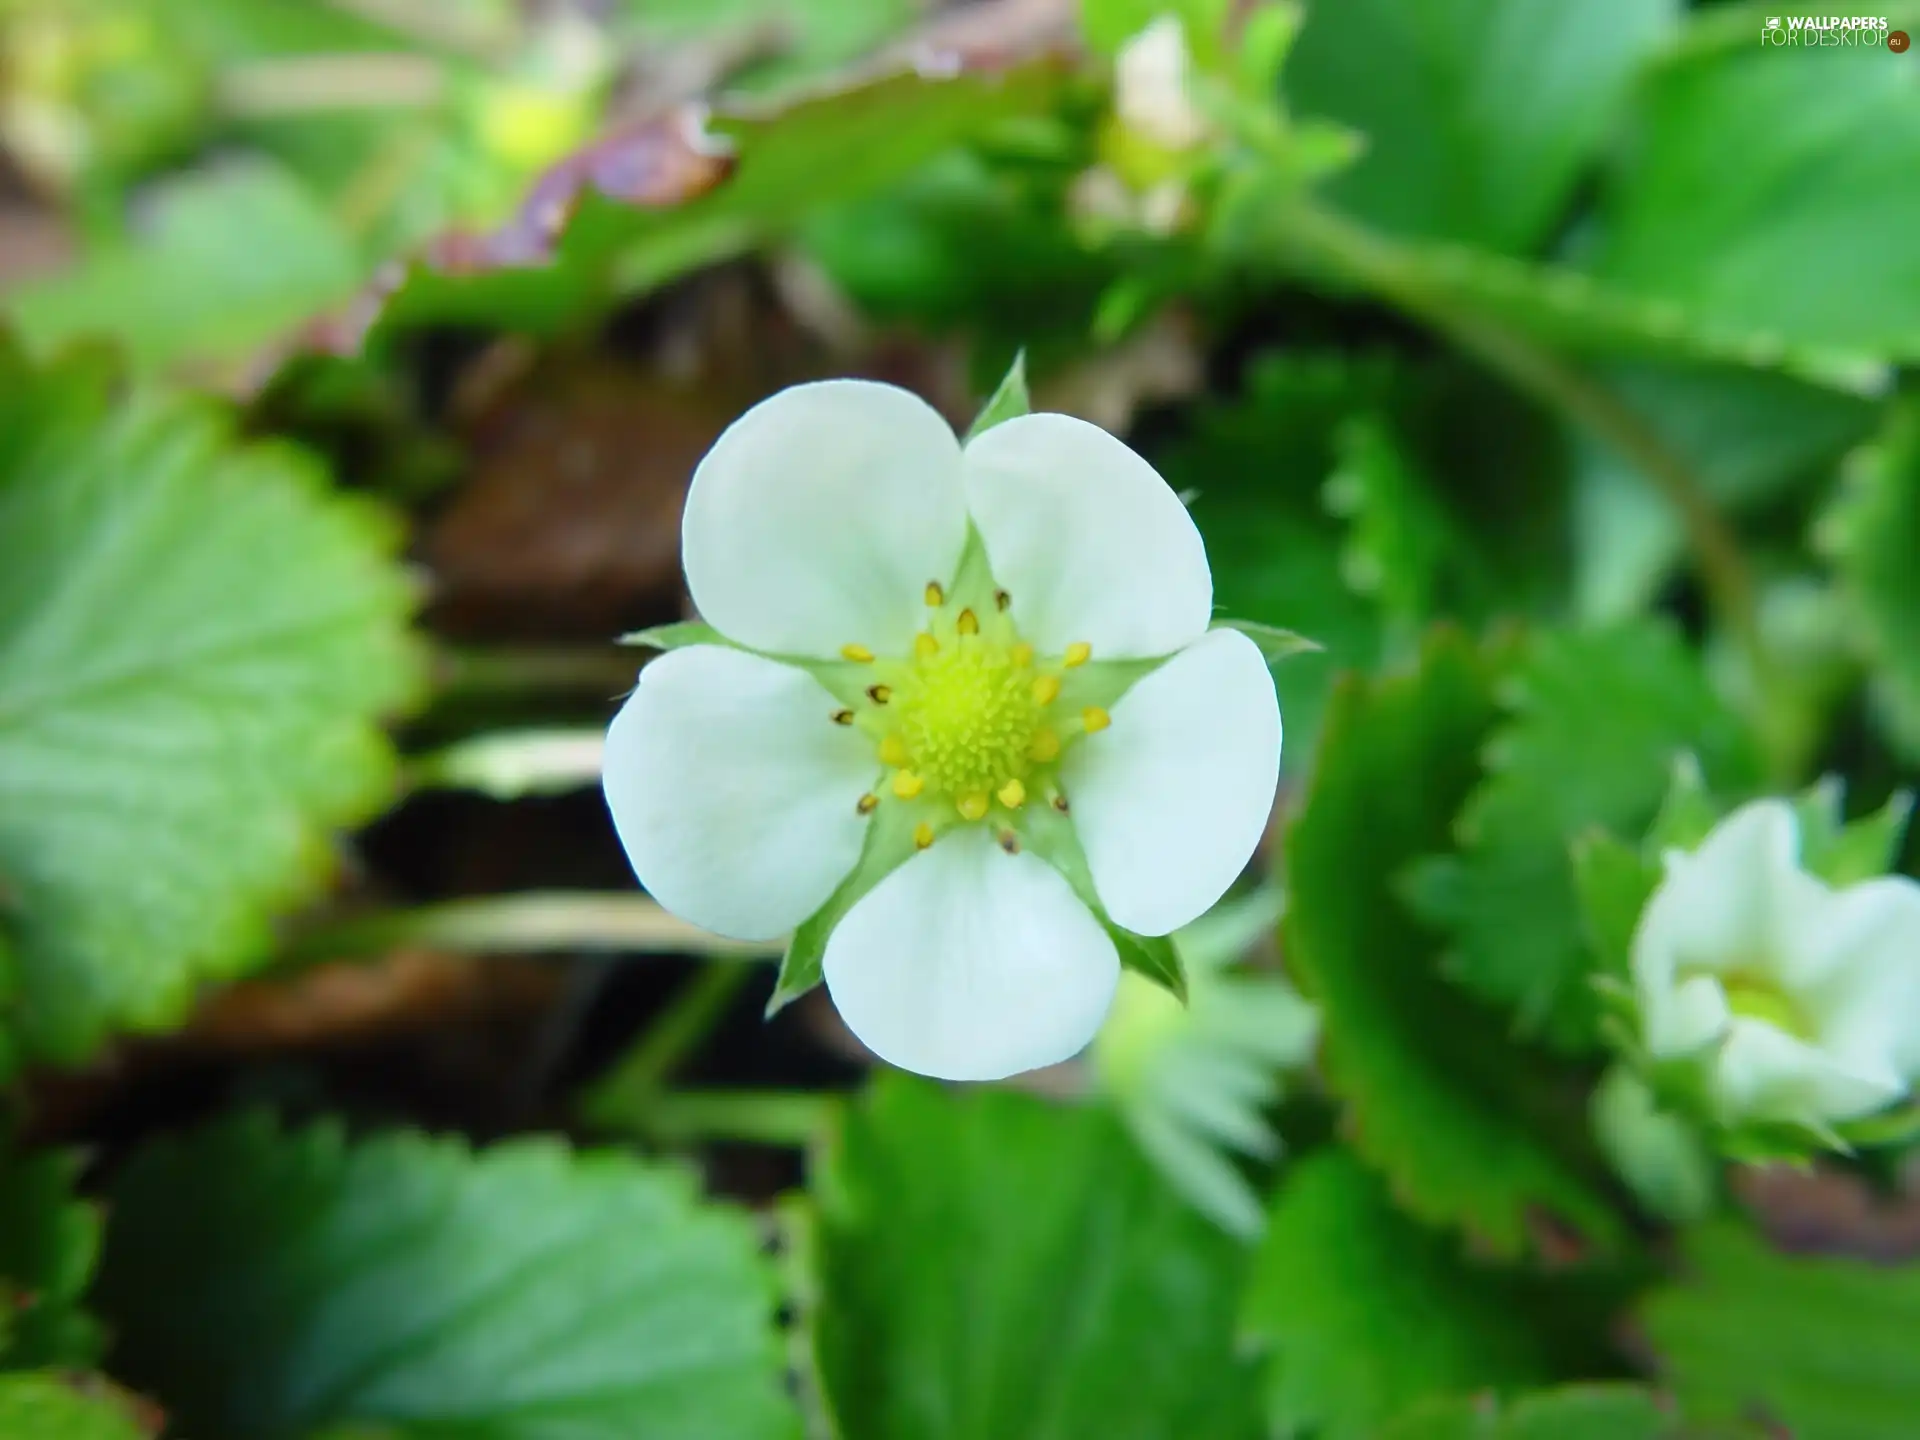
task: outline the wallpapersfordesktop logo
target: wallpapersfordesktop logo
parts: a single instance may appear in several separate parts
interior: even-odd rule
[[[1908,49],[1909,38],[1905,31],[1892,30],[1887,16],[1768,16],[1762,31],[1763,44],[1778,46],[1827,46],[1884,47],[1897,53]]]

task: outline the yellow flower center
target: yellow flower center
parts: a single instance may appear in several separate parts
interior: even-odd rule
[[[1738,969],[1718,976],[1733,1015],[1762,1021],[1798,1039],[1811,1040],[1817,1038],[1816,1026],[1800,1001],[1785,991],[1770,977],[1746,969]]]
[[[972,792],[997,792],[1027,775],[1031,762],[1028,756],[1044,710],[1035,693],[1033,672],[1016,664],[1011,646],[975,634],[955,636],[955,642],[913,662],[908,680],[894,694],[894,734],[899,736],[909,767],[935,792],[957,797]]]
[[[1018,633],[1005,592],[994,592],[990,602],[969,606],[935,582],[925,587],[929,618],[907,658],[878,657],[865,645],[852,641],[841,648],[843,659],[871,670],[862,707],[834,712],[836,723],[857,724],[876,739],[879,761],[891,773],[876,793],[862,798],[862,814],[870,814],[884,798],[919,807],[914,840],[923,849],[951,823],[984,821],[996,807],[1006,816],[1032,801],[1067,809],[1055,775],[1066,746],[1111,724],[1107,710],[1090,704],[1061,717],[1067,675],[1091,659],[1091,645],[1077,641],[1056,658],[1043,657]],[[1014,849],[1013,830],[1003,829],[1002,842]]]

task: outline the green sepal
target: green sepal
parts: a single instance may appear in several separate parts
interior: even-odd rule
[[[1651,1089],[1628,1065],[1616,1064],[1603,1078],[1592,1096],[1590,1117],[1596,1141],[1614,1169],[1648,1213],[1668,1222],[1687,1223],[1704,1218],[1712,1209],[1718,1194],[1718,1177],[1713,1160],[1696,1125],[1662,1106]]]
[[[1666,851],[1676,849],[1689,852],[1699,847],[1726,812],[1726,806],[1709,791],[1697,758],[1688,752],[1675,757],[1667,792],[1646,836],[1644,850],[1648,859],[1657,865]]]
[[[1289,630],[1253,621],[1234,618],[1217,618],[1211,624],[1209,630],[1233,630],[1245,635],[1254,642],[1270,667],[1301,654],[1324,653],[1324,645]]]
[[[1893,1109],[1874,1115],[1836,1125],[1834,1131],[1848,1147],[1871,1148],[1889,1145],[1905,1145],[1920,1137],[1920,1102],[1909,1101]]]
[[[764,1012],[768,1019],[822,982],[824,953],[832,932],[858,902],[915,853],[912,830],[923,814],[921,806],[888,798],[872,816],[859,860],[825,904],[797,928],[782,958],[775,987]]]
[[[709,644],[740,648],[713,627],[701,621],[682,621],[628,633],[619,637],[618,643],[624,646],[643,648],[664,652],[695,645]]]
[[[1887,873],[1896,862],[1914,804],[1914,793],[1908,789],[1894,792],[1880,809],[1848,823],[1844,818],[1844,786],[1838,776],[1828,776],[1793,799],[1798,824],[1802,867],[1830,885],[1841,888]]]
[[[1030,849],[1058,871],[1111,937],[1123,967],[1137,972],[1174,995],[1184,1006],[1189,996],[1184,966],[1170,936],[1144,937],[1122,928],[1110,918],[1100,901],[1092,879],[1090,867],[1070,819],[1046,804],[1036,804],[1023,810],[1017,827]]]
[[[1589,980],[1597,986],[1604,977],[1625,986],[1630,975],[1631,942],[1642,910],[1659,882],[1660,873],[1657,861],[1651,863],[1643,851],[1597,827],[1576,837],[1571,845],[1571,865],[1576,899],[1588,941],[1598,963]]]
[[[1032,413],[1031,399],[1027,383],[1025,352],[1023,348],[1016,355],[1008,371],[971,426],[965,438],[969,442],[1002,422]]]

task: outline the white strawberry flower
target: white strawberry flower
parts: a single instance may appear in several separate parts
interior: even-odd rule
[[[1722,1124],[1785,1123],[1821,1130],[1877,1112],[1907,1094],[1920,1066],[1920,885],[1903,876],[1882,876],[1836,889],[1802,868],[1795,809],[1782,799],[1751,802],[1720,821],[1695,851],[1667,853],[1663,878],[1642,914],[1631,946],[1645,1049],[1655,1061],[1696,1058],[1704,1067],[1707,1092]]]
[[[1262,649],[1240,632],[1210,628],[1213,586],[1201,539],[1179,499],[1146,461],[1100,428],[1060,414],[1021,414],[963,443],[927,403],[894,386],[845,380],[794,386],[753,407],[727,430],[696,469],[685,512],[682,552],[692,601],[715,635],[652,660],[609,731],[603,782],[619,836],[642,884],[669,911],[724,936],[761,942],[798,930],[789,966],[805,942],[825,945],[818,962],[840,1015],[871,1051],[900,1067],[948,1079],[993,1079],[1070,1058],[1091,1039],[1110,1005],[1129,935],[1163,936],[1208,910],[1243,869],[1262,834],[1276,789],[1282,726]]]

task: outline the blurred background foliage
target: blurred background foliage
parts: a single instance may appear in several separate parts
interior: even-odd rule
[[[0,1077],[0,1436],[7,1440],[1153,1439],[1628,1440],[1675,1435],[1907,1440],[1920,1432],[1920,1153],[1907,1141],[1790,1168],[1729,1163],[1608,1068],[1606,845],[1638,846],[1682,766],[1731,798],[1842,777],[1845,808],[1897,839],[1920,732],[1920,56],[1761,44],[1767,6],[1640,0],[0,0]],[[1023,350],[1037,401],[1125,433],[1190,500],[1224,610],[1321,641],[1277,670],[1288,734],[1281,795],[1258,874],[1182,936],[1190,1005],[1131,978],[1089,1057],[1009,1086],[961,1091],[875,1074],[818,992],[763,1026],[770,958],[692,931],[635,893],[597,795],[600,731],[633,671],[611,636],[684,616],[676,526],[692,464],[743,407],[795,380],[858,373],[914,387],[961,425]],[[1185,84],[1128,44],[1158,22],[1185,37]]]

